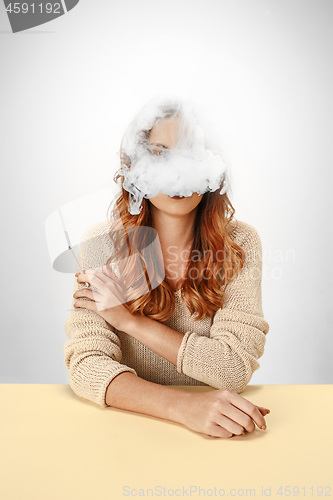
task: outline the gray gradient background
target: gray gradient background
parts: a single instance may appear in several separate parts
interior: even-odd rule
[[[333,5],[332,1],[192,0],[94,1],[82,0],[71,12],[49,23],[24,32],[12,34],[4,8],[0,4],[1,109],[1,324],[0,383],[69,383],[61,349],[66,340],[64,325],[71,305],[74,275],[54,272],[47,249],[44,227],[45,218],[57,208],[84,195],[111,187],[113,173],[118,167],[116,155],[124,128],[141,105],[154,94],[165,91],[177,91],[202,100],[217,118],[230,167],[232,188],[231,199],[236,210],[235,217],[251,224],[260,232],[264,253],[263,274],[263,309],[270,326],[264,355],[249,384],[310,384],[333,383],[332,352],[332,136],[332,21]]]

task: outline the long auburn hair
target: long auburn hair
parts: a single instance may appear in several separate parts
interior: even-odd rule
[[[244,267],[246,253],[231,237],[233,217],[235,210],[227,194],[220,195],[219,189],[213,192],[206,192],[197,206],[193,231],[194,237],[192,241],[185,278],[182,283],[181,296],[194,320],[198,321],[205,317],[212,317],[217,310],[223,307],[227,295],[224,289],[227,284]],[[152,233],[146,228],[152,228],[152,222],[149,199],[143,198],[141,212],[133,216],[129,210],[130,206],[129,193],[123,187],[124,178],[120,168],[113,177],[115,182],[121,181],[121,193],[116,196],[114,208],[112,200],[108,210],[112,209],[108,218],[111,226],[109,233],[114,249],[112,256],[107,260],[106,264],[115,261],[120,273],[121,281],[124,285],[124,306],[132,313],[138,313],[159,321],[166,321],[173,314],[175,307],[174,293],[170,285],[165,279],[165,271],[163,261],[158,261],[151,251]],[[131,160],[123,150],[121,145],[120,152],[121,165],[130,168]],[[146,130],[142,133],[145,141],[149,135],[150,130]],[[151,287],[151,277],[159,286]],[[222,251],[223,259],[218,258]],[[200,257],[193,260],[194,254]]]

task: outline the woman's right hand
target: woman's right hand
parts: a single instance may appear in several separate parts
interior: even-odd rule
[[[237,393],[226,389],[217,390],[201,393],[186,393],[181,408],[181,423],[192,430],[214,437],[230,438],[234,435],[240,435],[246,431],[251,432],[255,429],[255,423],[261,429],[266,423],[264,417],[270,410],[255,405],[241,396]]]

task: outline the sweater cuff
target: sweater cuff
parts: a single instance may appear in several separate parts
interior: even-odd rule
[[[190,331],[188,331],[185,333],[178,351],[177,360],[177,372],[179,373],[183,373],[183,363],[184,353],[189,335],[193,332]]]
[[[112,376],[105,379],[102,385],[101,386],[100,391],[97,402],[101,407],[106,408],[111,407],[106,404],[106,392],[109,385],[112,380],[119,374],[127,371],[132,373],[136,375],[137,377],[137,372],[133,369],[124,365],[119,367],[116,371],[112,372]]]

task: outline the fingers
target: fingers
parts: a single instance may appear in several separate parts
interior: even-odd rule
[[[84,288],[77,290],[73,295],[73,296],[75,299],[79,298],[86,297],[92,300],[96,301],[101,299],[101,296],[99,292],[90,290],[91,289],[85,288]]]
[[[231,438],[233,435],[234,434],[219,425],[215,424],[211,424],[208,430],[207,434],[212,437],[221,438]]]
[[[78,273],[77,276],[76,281],[77,279],[77,283],[88,283],[86,284],[90,285],[90,277],[85,273]]]
[[[224,425],[222,425],[233,433],[239,435],[244,429],[249,432],[253,432],[255,425],[252,419],[248,414],[237,408],[231,403],[227,401],[223,403],[222,410],[223,414],[232,422],[236,425],[228,428]],[[231,429],[237,429],[235,430]]]
[[[83,300],[77,299],[73,305],[74,308],[80,308],[89,309],[94,311],[96,310],[96,306],[94,301]]]
[[[104,282],[103,277],[105,275],[96,269],[89,269],[82,273],[78,273],[74,276],[77,276],[77,281],[80,282],[87,282],[91,279],[90,278],[94,279],[98,279]]]
[[[260,412],[265,416],[265,415],[270,413],[270,410],[264,407],[263,407],[256,405]]]
[[[228,401],[233,404],[237,408],[241,410],[247,415],[256,423],[259,428],[266,428],[266,422],[263,416],[258,407],[235,392],[226,390]]]
[[[219,414],[215,417],[216,424],[217,424],[225,429],[231,433],[231,434],[240,435],[244,433],[244,427],[232,419],[225,415]],[[251,420],[253,428],[252,430],[254,429],[254,425],[252,421],[253,420]],[[246,430],[248,430],[247,427]]]
[[[103,286],[101,285],[106,285],[110,284],[110,278],[115,285],[119,286],[119,280],[117,276],[109,269],[104,265],[103,268],[103,273],[96,269],[90,269],[82,273],[76,273],[78,283],[90,283],[97,288]]]
[[[96,307],[99,312],[123,304],[126,300],[121,286],[117,277],[110,276],[111,272],[107,275],[95,269],[90,269],[83,273],[78,273],[77,280],[78,283],[86,283],[94,287],[93,295],[86,293],[90,290],[85,288],[85,295],[96,301]]]
[[[107,278],[105,278],[104,274],[97,270],[88,270],[87,269],[86,274],[81,275],[85,282],[87,282],[94,286],[94,287],[98,289],[104,286]],[[87,279],[84,279],[85,276],[87,276]]]
[[[123,288],[123,284],[122,282],[115,273],[111,270],[109,266],[103,265],[103,273],[107,276],[106,281],[107,279],[107,285],[113,284],[112,285],[114,290],[122,297],[124,292]],[[110,281],[111,278],[111,283]]]

